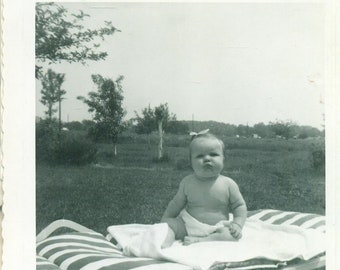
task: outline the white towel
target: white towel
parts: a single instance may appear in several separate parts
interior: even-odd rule
[[[183,246],[180,242],[176,242],[169,248],[161,249],[161,246],[167,234],[168,227],[166,223],[162,223],[153,225],[144,225],[136,224],[113,226],[108,227],[109,233],[115,238],[126,253],[141,257],[148,257],[167,260],[188,265],[195,269],[208,269],[216,262],[237,262],[257,258],[264,258],[279,261],[287,261],[297,258],[307,260],[321,253],[325,252],[325,234],[312,229],[302,229],[295,226],[266,224],[260,221],[253,221],[247,220],[243,230],[243,237],[238,241],[223,241],[201,242],[192,244],[188,246]]]

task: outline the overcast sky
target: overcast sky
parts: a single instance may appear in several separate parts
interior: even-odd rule
[[[48,66],[57,72],[65,73],[65,82],[62,87],[68,92],[62,104],[62,121],[70,121],[91,119],[87,106],[75,98],[80,95],[86,96],[89,91],[94,91],[95,87],[91,80],[91,74],[98,74],[114,79],[121,75],[125,77],[123,83],[124,101],[123,105],[127,112],[126,120],[135,116],[134,111],[139,112],[150,104],[153,107],[167,102],[171,112],[176,114],[178,120],[211,120],[234,124],[250,124],[280,120],[291,120],[301,125],[310,125],[321,129],[323,123],[324,75],[324,10],[322,4],[290,3],[194,3],[62,3],[71,13],[80,10],[92,16],[86,20],[86,27],[96,28],[103,25],[105,19],[122,31],[106,39],[101,48],[109,53],[106,61],[90,62],[86,65],[62,63]],[[37,80],[36,111],[38,116],[43,116],[45,108],[39,101],[41,86]]]

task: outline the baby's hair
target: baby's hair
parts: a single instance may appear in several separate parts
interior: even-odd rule
[[[198,139],[212,139],[217,140],[219,144],[220,144],[222,148],[223,156],[225,156],[225,146],[224,142],[215,135],[209,132],[209,130],[205,131],[207,132],[202,132],[192,135],[191,140],[189,147],[190,154],[189,152],[189,154],[191,158],[191,154],[192,146],[193,142]]]

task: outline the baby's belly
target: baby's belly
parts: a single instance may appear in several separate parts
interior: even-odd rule
[[[226,212],[226,211],[219,210],[203,209],[199,207],[191,208],[187,207],[189,208],[186,209],[189,214],[196,219],[201,222],[204,223],[211,225],[215,225],[217,223],[222,220],[229,220],[228,215]]]

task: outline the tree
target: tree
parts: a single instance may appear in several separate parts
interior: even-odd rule
[[[142,114],[140,117],[137,112],[135,112],[136,116],[137,123],[136,128],[136,132],[139,134],[147,134],[148,144],[148,148],[150,148],[150,135],[152,132],[152,131],[156,130],[156,122],[155,113],[153,109],[151,109],[150,105],[146,108],[142,109]]]
[[[237,126],[236,130],[237,134],[243,137],[249,137],[251,133],[250,127],[247,125],[243,125],[241,124]]]
[[[169,121],[166,128],[165,129],[166,132],[174,134],[189,134],[189,128],[188,124],[182,121]]]
[[[53,114],[57,111],[54,107],[53,109],[55,103],[59,102],[59,124],[61,120],[60,118],[61,104],[62,97],[66,94],[66,91],[61,89],[61,86],[65,79],[65,74],[61,74],[57,73],[50,69],[49,68],[47,72],[43,75],[41,83],[42,83],[42,88],[41,92],[42,96],[40,101],[43,105],[47,106],[47,111],[45,112],[49,120],[51,120],[53,116]]]
[[[94,127],[95,126],[95,122],[92,120],[88,120],[84,119],[86,120],[82,120],[82,122],[81,122],[84,127],[85,130],[89,131],[89,129]]]
[[[306,137],[316,137],[321,136],[322,132],[321,131],[314,127],[308,126],[303,126],[299,127],[300,131],[299,130],[299,135],[300,139],[302,137],[308,138]]]
[[[84,19],[91,16],[79,10],[79,14],[69,14],[67,9],[61,5],[50,2],[36,3],[35,26],[35,53],[37,62],[60,63],[61,61],[72,62],[78,62],[85,64],[87,60],[92,60],[96,61],[105,59],[107,56],[107,52],[99,51],[100,41],[105,40],[105,37],[110,35],[119,30],[112,26],[112,22],[105,21],[105,26],[95,29],[85,29],[81,24]],[[42,67],[36,64],[36,78],[40,79],[42,74]]]
[[[99,132],[99,134],[105,135],[111,141],[114,146],[114,155],[117,156],[117,149],[116,145],[119,134],[123,131],[124,127],[123,117],[125,116],[126,112],[122,107],[122,103],[124,98],[121,83],[124,77],[120,75],[116,81],[108,78],[104,78],[100,75],[92,75],[92,79],[94,83],[97,87],[98,92],[88,92],[88,98],[80,96],[77,98],[82,101],[89,106],[88,112],[94,113],[93,119],[95,122],[95,127]]]
[[[154,109],[155,118],[157,123],[159,137],[158,154],[158,159],[161,160],[163,156],[163,132],[164,132],[163,128],[167,126],[168,121],[172,120],[176,120],[176,116],[174,115],[170,115],[169,109],[167,103],[163,104],[161,104]]]
[[[70,122],[64,123],[64,127],[68,128],[69,130],[73,130],[80,131],[85,129],[83,124],[81,122],[77,121],[72,121]]]
[[[262,122],[255,124],[253,128],[254,132],[260,136],[260,137],[264,138],[268,138],[273,137],[275,136],[272,130],[266,125]]]
[[[293,127],[296,125],[291,121],[278,121],[274,122],[270,122],[269,125],[270,129],[273,131],[276,136],[279,136],[285,139],[288,139],[292,137],[292,133]]]

